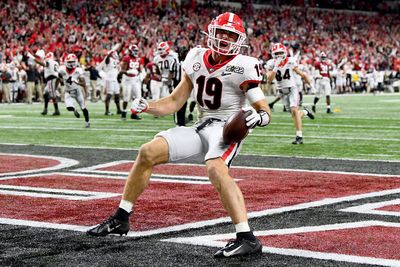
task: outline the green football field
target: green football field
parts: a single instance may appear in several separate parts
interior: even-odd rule
[[[315,121],[304,117],[303,128],[304,144],[295,146],[291,144],[295,134],[294,127],[289,113],[283,113],[281,103],[276,104],[271,123],[268,127],[255,129],[246,139],[241,154],[328,158],[362,159],[375,160],[400,160],[400,94],[383,94],[381,95],[341,95],[332,97],[332,106],[335,114],[326,114],[325,103],[321,100],[317,107],[317,112]],[[39,115],[43,107],[40,102],[32,105],[20,104],[0,104],[0,144],[25,144],[78,147],[97,147],[106,148],[137,149],[143,143],[151,139],[156,133],[174,126],[172,115],[157,119],[148,114],[142,115],[143,121],[121,121],[118,115],[108,117],[104,115],[104,103],[88,103],[91,119],[91,129],[84,128],[84,121],[82,117],[78,119],[61,104],[61,116],[57,117]],[[304,102],[305,106],[311,106],[312,96],[306,96]],[[115,112],[115,106],[113,102],[110,109]],[[53,112],[51,103],[49,113]],[[269,102],[273,99],[268,97]]]

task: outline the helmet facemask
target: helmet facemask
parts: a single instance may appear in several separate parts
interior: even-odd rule
[[[246,34],[235,29],[230,27],[216,25],[215,23],[211,23],[208,27],[208,35],[207,46],[211,49],[217,53],[224,55],[235,55],[239,54],[242,47],[246,47],[244,43],[246,39]],[[221,38],[221,35],[224,35],[225,38]],[[228,38],[225,37],[228,36]]]
[[[281,58],[283,61],[286,57],[286,53],[283,51],[277,51],[273,53],[273,58],[276,59]]]
[[[65,66],[69,69],[73,69],[77,67],[77,63],[74,59],[73,61],[66,61]]]

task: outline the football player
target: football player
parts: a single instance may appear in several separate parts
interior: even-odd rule
[[[35,60],[35,62],[44,67],[44,76],[46,85],[44,91],[43,98],[44,96],[44,109],[41,115],[47,115],[48,111],[48,103],[52,99],[54,107],[54,111],[53,116],[57,116],[61,114],[60,113],[58,108],[57,97],[57,90],[60,82],[58,78],[59,76],[58,72],[59,70],[59,63],[54,59],[54,55],[52,52],[48,52],[45,56],[44,50],[38,50],[34,56],[28,51],[27,56]]]
[[[209,178],[218,193],[224,207],[231,218],[236,230],[236,239],[215,253],[213,257],[220,258],[262,253],[262,244],[254,235],[249,226],[244,200],[241,190],[229,173],[229,167],[241,148],[242,142],[224,145],[222,134],[224,124],[228,117],[242,108],[249,113],[246,118],[248,128],[268,126],[270,119],[270,111],[264,95],[259,86],[262,78],[258,59],[240,54],[241,48],[245,46],[246,32],[241,19],[235,13],[223,13],[213,20],[208,27],[208,48],[193,48],[188,54],[182,65],[184,71],[181,81],[170,95],[156,101],[148,102],[144,99],[134,99],[130,109],[134,113],[146,112],[160,116],[170,114],[180,109],[194,89],[199,110],[199,119],[192,127],[175,127],[157,134],[153,140],[141,146],[138,156],[126,182],[121,202],[115,214],[102,223],[88,230],[87,234],[95,236],[103,236],[114,233],[123,235],[129,231],[129,217],[138,198],[148,185],[152,170],[155,165],[182,160],[194,156],[203,156]],[[247,98],[251,106],[243,108]]]
[[[80,67],[78,67],[78,60],[76,54],[68,54],[65,61],[65,68],[61,68],[59,74],[65,85],[64,99],[67,110],[74,113],[75,117],[79,118],[80,116],[79,112],[75,108],[73,103],[73,99],[78,103],[83,113],[85,120],[85,127],[88,128],[90,127],[89,116],[89,112],[86,107],[85,98],[88,94],[86,83],[84,76],[84,70]],[[81,88],[85,89],[83,94]]]
[[[161,88],[160,97],[163,97],[169,95],[172,88],[172,82],[174,75],[174,67],[179,61],[177,54],[171,50],[169,44],[166,42],[160,42],[157,47],[157,53],[153,60],[155,64],[157,64],[158,68],[161,72],[162,84]]]
[[[114,96],[114,100],[116,105],[117,110],[117,114],[121,114],[120,103],[120,89],[118,81],[119,67],[119,62],[120,62],[118,53],[122,50],[122,44],[117,44],[113,49],[109,51],[107,55],[103,60],[97,67],[97,69],[100,73],[102,70],[105,74],[104,81],[105,79],[105,89],[106,93],[105,104],[105,115],[108,116],[114,115],[109,110],[109,105],[112,97]]]
[[[290,110],[296,131],[296,136],[292,144],[303,144],[302,127],[302,119],[306,114],[309,118],[314,119],[313,113],[306,108],[300,111],[298,108],[300,103],[300,98],[299,91],[296,85],[295,75],[300,75],[309,86],[311,86],[311,82],[309,78],[306,74],[299,70],[296,58],[287,56],[287,49],[282,43],[277,43],[272,46],[272,58],[267,63],[268,69],[269,71],[267,81],[270,84],[275,78],[277,83],[277,88],[282,99],[283,104],[286,110]]]
[[[122,120],[126,120],[128,102],[129,102],[133,99],[140,98],[142,97],[141,86],[141,80],[139,75],[143,70],[143,63],[138,56],[139,50],[137,45],[130,45],[128,48],[129,53],[122,60],[121,65],[121,69],[120,73],[125,76],[123,84],[123,103],[121,117]],[[141,118],[136,114],[131,114],[132,119],[140,120]]]
[[[162,83],[161,73],[157,65],[152,61],[146,65],[146,76],[144,80],[145,84],[146,83],[150,80],[150,85],[151,99],[156,100],[157,100],[161,97],[161,93]]]
[[[333,68],[330,62],[328,61],[327,56],[325,52],[321,52],[320,55],[320,61],[315,64],[315,69],[317,70],[316,83],[316,95],[314,99],[314,103],[312,107],[312,111],[316,113],[316,105],[322,95],[325,95],[326,97],[327,113],[329,114],[333,113],[331,110],[330,102],[331,89],[332,91],[330,78],[330,72]]]

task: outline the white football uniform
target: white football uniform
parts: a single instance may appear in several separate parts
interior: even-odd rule
[[[73,100],[74,99],[79,105],[81,109],[85,109],[86,107],[83,93],[82,92],[81,86],[76,83],[77,82],[78,82],[80,77],[84,77],[84,71],[83,69],[79,67],[74,69],[70,71],[63,66],[60,70],[60,75],[62,78],[64,82],[65,86],[64,99],[66,107],[74,107]]]
[[[109,62],[110,63],[106,64],[106,59],[105,59],[98,65],[97,69],[99,72],[102,71],[104,72],[104,77],[106,93],[111,95],[118,94],[119,94],[120,90],[119,84],[117,79],[119,71],[119,59],[117,58],[113,58],[111,55],[109,58]]]
[[[188,76],[192,82],[198,109],[199,109],[199,120],[192,127],[176,127],[160,133],[157,135],[163,137],[167,140],[169,147],[169,161],[179,161],[194,156],[202,156],[206,162],[207,159],[220,158],[229,166],[234,158],[238,153],[243,142],[236,143],[229,145],[224,145],[222,136],[224,124],[228,117],[245,105],[246,97],[246,93],[241,90],[242,86],[247,83],[256,84],[260,84],[262,77],[257,59],[249,56],[241,55],[234,56],[230,59],[220,64],[211,65],[208,60],[211,53],[211,49],[199,48],[193,48],[188,54],[182,65],[183,70]],[[249,90],[262,90],[257,87]]]
[[[57,90],[56,85],[57,79],[59,75],[58,76],[59,68],[59,63],[54,60],[49,59],[45,61],[44,76],[46,83],[45,90],[44,88],[44,93],[48,93],[50,98],[54,98],[57,96],[56,91]]]
[[[287,57],[278,67],[276,72],[275,79],[277,84],[277,88],[282,98],[282,102],[288,111],[292,107],[298,107],[300,103],[299,91],[296,85],[296,80],[295,76],[300,76],[292,70],[298,66],[295,58],[291,57]],[[273,71],[275,64],[275,59],[270,59],[267,63],[267,67],[269,71]]]
[[[171,51],[169,54],[164,57],[159,56],[161,55],[156,55],[153,60],[155,64],[157,64],[158,68],[161,73],[162,81],[161,79],[162,85],[160,94],[162,98],[163,97],[167,95],[169,95],[169,89],[167,83],[169,75],[169,73],[174,71],[174,67],[177,62],[179,62],[178,58],[176,53]]]

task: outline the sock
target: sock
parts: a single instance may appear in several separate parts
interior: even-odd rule
[[[235,227],[236,233],[246,232],[250,232],[250,228],[248,224],[248,222],[243,222],[241,223],[235,224]]]
[[[305,117],[308,113],[308,111],[307,110],[303,110],[304,115]]]
[[[296,136],[301,137],[302,137],[302,131],[296,131]]]
[[[85,108],[86,109],[82,109],[83,114],[85,118],[85,121],[88,122],[89,122],[89,113],[87,109]]]
[[[128,213],[132,213],[131,212],[133,208],[133,203],[132,203],[129,201],[121,199],[119,206],[119,208],[123,209],[124,210]]]
[[[327,109],[330,109],[332,107],[329,105],[328,104]]]

